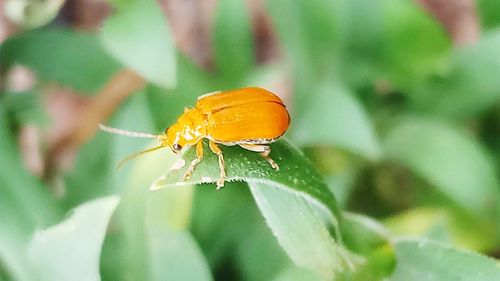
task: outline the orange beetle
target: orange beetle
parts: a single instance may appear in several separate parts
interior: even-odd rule
[[[102,130],[112,133],[136,137],[155,138],[160,141],[160,145],[134,154],[124,159],[120,165],[133,157],[168,146],[176,154],[188,147],[196,145],[197,158],[192,161],[184,176],[184,180],[189,179],[198,163],[202,162],[203,154],[203,147],[202,142],[204,138],[209,139],[209,146],[212,152],[218,155],[218,159],[220,171],[220,177],[217,183],[217,189],[223,187],[226,176],[223,153],[217,144],[230,146],[237,145],[245,149],[259,153],[275,170],[279,170],[278,165],[269,156],[271,149],[267,144],[274,142],[286,132],[290,123],[290,116],[282,100],[271,92],[262,88],[252,87],[226,91],[220,91],[199,96],[195,108],[185,108],[184,112],[173,125],[166,129],[163,134],[157,135],[127,131],[99,125]]]

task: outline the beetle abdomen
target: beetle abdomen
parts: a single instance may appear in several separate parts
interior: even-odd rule
[[[207,132],[209,137],[218,142],[243,142],[267,143],[277,139],[285,133],[288,128],[290,121],[289,115],[284,105],[274,101],[265,101],[263,102],[254,102],[227,107],[218,111],[211,113],[208,117],[208,121]]]

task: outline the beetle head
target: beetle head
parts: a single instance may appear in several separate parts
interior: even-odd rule
[[[164,138],[161,140],[162,142],[165,146],[169,146],[174,153],[179,153],[185,146],[189,144],[185,137],[184,138],[185,134],[182,132],[184,131],[182,127],[177,124],[175,124],[165,130]]]

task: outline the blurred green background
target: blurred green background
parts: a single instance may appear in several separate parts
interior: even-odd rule
[[[500,45],[500,0],[261,0],[255,1],[233,0],[2,0],[0,8],[0,280],[383,280],[500,280]],[[154,180],[166,174],[177,158],[167,149],[139,158],[117,172],[116,164],[128,154],[155,144],[147,141],[109,135],[96,130],[100,122],[123,129],[160,133],[203,93],[249,86],[265,87],[283,98],[293,120],[284,140],[274,145],[276,161],[285,168],[275,175],[245,151],[225,148],[229,174],[244,179],[216,192],[215,184],[198,184],[218,166],[209,152],[189,185],[170,185],[159,191],[148,191]],[[184,156],[189,162],[192,151]]]

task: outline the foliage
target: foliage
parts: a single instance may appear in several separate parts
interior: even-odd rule
[[[176,48],[167,20],[154,0],[110,1],[115,9],[98,33],[88,33],[65,27],[48,26],[22,31],[0,44],[1,76],[19,64],[31,69],[39,79],[33,88],[21,92],[0,88],[0,280],[234,280],[499,280],[498,254],[500,249],[500,132],[499,35],[500,15],[498,5],[489,0],[479,1],[479,15],[486,28],[477,44],[454,48],[440,24],[411,1],[367,0],[280,0],[264,2],[282,54],[281,60],[258,64],[250,11],[243,1],[218,0],[213,25],[214,70],[199,68]],[[169,169],[180,157],[188,164],[196,157],[193,148],[177,158],[167,149],[144,155],[117,172],[115,166],[123,156],[154,143],[98,133],[78,149],[73,169],[58,172],[54,182],[32,176],[23,165],[20,149],[15,145],[21,127],[28,125],[44,130],[51,122],[43,111],[43,92],[55,83],[74,90],[77,94],[95,96],[121,68],[132,69],[147,85],[129,97],[109,119],[112,126],[138,131],[161,132],[203,93],[251,85],[266,87],[283,80],[293,95],[287,100],[293,123],[286,137],[271,145],[271,156],[281,167],[276,172],[259,155],[236,147],[222,146],[229,180],[221,191],[214,190],[219,171],[216,157],[204,143],[205,156],[189,181],[182,181],[183,170]],[[65,193],[55,195],[55,181],[63,184]]]

